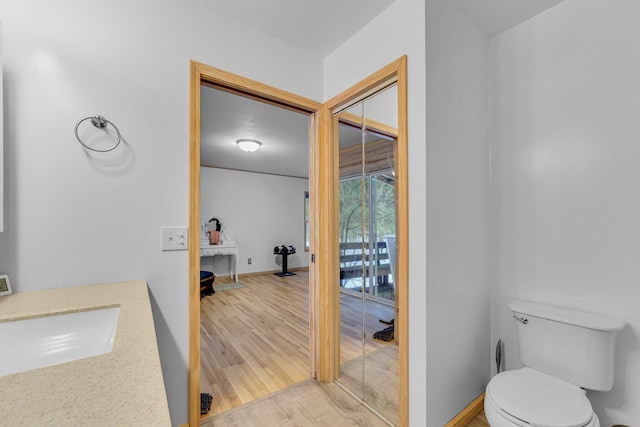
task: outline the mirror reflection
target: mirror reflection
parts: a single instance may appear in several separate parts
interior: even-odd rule
[[[341,366],[339,382],[393,424],[398,424],[398,348],[394,335],[395,291],[396,217],[397,205],[395,183],[397,140],[397,91],[394,85],[341,112],[337,118],[339,125],[339,161],[340,279],[341,341],[340,354]]]

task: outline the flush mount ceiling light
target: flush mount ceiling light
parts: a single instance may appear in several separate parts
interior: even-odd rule
[[[238,139],[236,142],[241,150],[245,151],[246,152],[254,152],[258,150],[262,144],[261,142],[253,139]]]

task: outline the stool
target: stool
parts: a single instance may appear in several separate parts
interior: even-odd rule
[[[209,271],[200,271],[200,296],[201,300],[204,296],[212,295],[216,292],[213,287],[213,283],[215,279],[215,277],[213,273]]]

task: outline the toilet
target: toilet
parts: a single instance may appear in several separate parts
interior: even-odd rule
[[[516,325],[520,358],[524,368],[502,372],[493,377],[487,386],[484,403],[485,415],[491,427],[600,427],[600,423],[586,395],[586,390],[609,391],[613,387],[614,375],[614,351],[616,335],[626,325],[623,321],[611,317],[517,299],[509,304]]]

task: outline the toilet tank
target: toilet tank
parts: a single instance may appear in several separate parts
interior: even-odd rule
[[[561,379],[586,389],[602,391],[608,391],[613,387],[614,377],[614,354],[616,334],[626,325],[623,321],[607,316],[521,300],[517,300],[508,304],[516,320],[520,359],[525,366]]]

